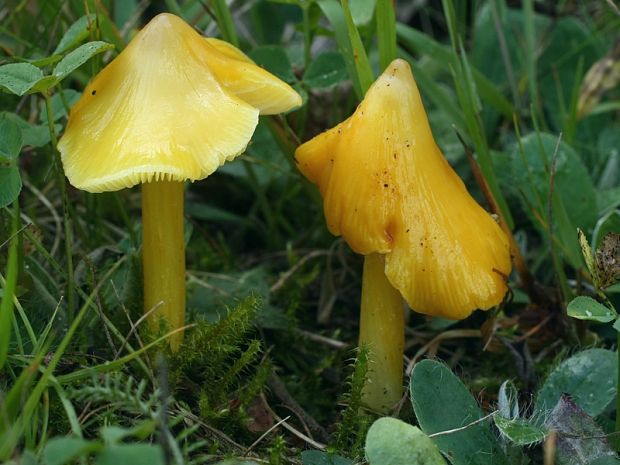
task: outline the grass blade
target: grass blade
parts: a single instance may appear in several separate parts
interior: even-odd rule
[[[361,88],[363,95],[374,82],[374,75],[367,56],[366,51],[352,17],[348,4],[348,0],[342,0],[342,8],[345,18],[349,38],[352,48],[353,58],[356,68]]]
[[[500,189],[494,169],[488,144],[480,118],[480,112],[482,107],[472,69],[467,59],[460,36],[458,36],[453,3],[452,0],[443,0],[443,5],[453,46],[454,64],[452,68],[453,77],[460,105],[463,111],[469,135],[473,141],[480,168],[499,207],[505,222],[511,230],[515,224],[506,201]]]
[[[538,119],[542,121],[542,110],[537,85],[537,76],[535,46],[535,20],[532,0],[525,0],[523,4],[524,22],[525,50],[526,70],[527,78],[533,110],[538,115]]]
[[[14,297],[17,282],[18,272],[19,239],[18,235],[19,221],[19,206],[17,200],[14,204],[14,213],[11,224],[11,236],[9,247],[6,284],[3,289],[2,300],[0,303],[0,369],[3,368],[7,358],[11,337],[11,332],[13,317],[13,295]]]
[[[456,55],[447,47],[434,40],[428,36],[408,26],[398,23],[396,26],[397,35],[400,42],[407,49],[411,51],[415,51],[422,55],[431,56],[442,67],[448,71],[450,67],[456,66],[458,61]],[[471,72],[477,88],[481,100],[488,104],[499,112],[504,116],[511,119],[514,112],[514,108],[511,102],[499,91],[495,85],[478,70],[471,66]]]
[[[50,379],[55,369],[65,352],[69,344],[100,288],[120,266],[124,262],[124,258],[119,260],[110,268],[90,294],[88,298],[72,322],[67,332],[56,349],[52,358],[46,367],[34,388],[30,393],[19,416],[14,424],[7,432],[0,442],[0,460],[7,460],[13,453],[16,446],[31,422],[41,398],[45,391],[48,387]]]
[[[4,433],[10,429],[19,411],[26,394],[30,388],[35,378],[36,374],[43,359],[45,352],[41,351],[32,361],[28,366],[24,368],[13,384],[10,390],[0,404],[0,440]]]
[[[336,0],[317,0],[317,3],[328,20],[333,27],[335,39],[337,43],[338,47],[344,58],[348,74],[352,82],[356,95],[360,101],[363,97],[364,93],[360,81],[358,74],[356,63],[353,53],[347,25],[342,7]]]
[[[223,39],[237,47],[239,47],[239,40],[235,28],[231,12],[225,0],[214,0],[212,4],[216,18],[217,23],[220,29]]]
[[[125,356],[112,361],[106,362],[99,365],[78,370],[68,374],[57,377],[57,381],[61,384],[65,384],[88,378],[94,373],[100,374],[116,370],[120,368],[129,362],[134,360],[139,356],[154,347],[160,344],[175,334],[184,331],[194,325],[188,325],[177,329],[176,329],[162,336]]]
[[[378,0],[376,7],[376,13],[377,33],[380,63],[381,71],[385,70],[389,65],[397,56],[396,37],[396,23],[394,7],[392,0]]]

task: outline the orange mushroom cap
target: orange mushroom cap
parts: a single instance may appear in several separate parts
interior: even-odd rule
[[[375,253],[385,254],[385,272],[388,279],[414,310],[421,313],[455,319],[466,318],[475,308],[488,309],[500,303],[507,290],[506,277],[512,268],[507,237],[496,222],[468,193],[462,181],[450,166],[435,143],[419,93],[409,66],[404,60],[396,59],[369,89],[364,99],[350,118],[302,145],[296,151],[295,158],[302,173],[319,188],[324,201],[324,212],[328,228],[334,235],[342,235],[354,251],[364,255]]]
[[[301,97],[288,85],[255,64],[238,49],[222,41],[204,38],[181,19],[171,14],[161,14],[149,22],[120,54],[92,80],[71,112],[66,130],[58,145],[67,177],[75,187],[92,192],[115,190],[154,180],[193,181],[206,177],[221,165],[244,151],[257,125],[259,114],[271,114],[289,110],[301,104]]]

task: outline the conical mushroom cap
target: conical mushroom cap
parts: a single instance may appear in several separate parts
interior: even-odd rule
[[[301,103],[301,97],[288,85],[256,65],[237,49],[205,39],[179,18],[170,14],[160,14],[141,30],[124,50],[89,83],[80,99],[71,111],[68,124],[59,146],[66,175],[74,187],[93,192],[111,191],[154,180],[194,181],[208,176],[221,165],[244,151],[257,125],[259,113],[273,113],[288,110]]]
[[[385,253],[387,278],[416,312],[454,319],[464,318],[477,308],[487,309],[500,303],[507,290],[505,279],[511,269],[508,239],[494,219],[470,196],[461,180],[448,164],[434,141],[417,87],[408,64],[400,59],[394,61],[370,88],[361,104],[350,118],[299,147],[294,155],[300,170],[309,180],[318,185],[324,201],[324,211],[328,228],[334,235],[342,235],[354,251],[361,254]]]

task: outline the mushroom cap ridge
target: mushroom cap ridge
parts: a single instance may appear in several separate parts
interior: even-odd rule
[[[295,155],[299,168],[308,179],[318,185],[324,201],[324,212],[328,228],[334,235],[342,235],[354,251],[361,254],[382,253],[386,260],[385,272],[388,279],[416,312],[453,319],[464,318],[477,308],[487,309],[500,303],[507,290],[505,278],[512,270],[508,240],[496,221],[470,196],[461,180],[442,155],[433,138],[418,90],[409,66],[404,60],[396,59],[369,89],[364,99],[350,118],[299,147]]]
[[[75,187],[92,192],[112,191],[156,180],[193,181],[206,177],[227,161],[231,160],[244,151],[257,125],[259,113],[271,113],[290,109],[301,103],[301,99],[292,88],[253,63],[238,50],[236,58],[232,52],[224,53],[222,45],[205,39],[182,20],[172,14],[161,14],[149,22],[134,38],[124,50],[89,83],[80,99],[72,109],[66,130],[58,145],[67,177]]]

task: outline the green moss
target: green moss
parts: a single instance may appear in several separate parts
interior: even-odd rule
[[[262,343],[253,337],[254,331],[253,322],[260,307],[260,301],[255,297],[248,297],[216,323],[200,322],[187,333],[185,340],[179,351],[171,356],[170,365],[170,376],[172,389],[175,397],[186,403],[190,409],[196,409],[204,421],[222,429],[225,433],[248,436],[246,409],[263,389],[271,370],[271,364],[263,356]]]
[[[346,408],[342,413],[340,422],[337,425],[334,448],[340,455],[363,457],[363,445],[367,430],[370,426],[371,418],[368,414],[364,413],[362,406],[362,393],[368,370],[368,356],[369,352],[367,346],[362,346],[357,351],[357,355],[353,365],[353,371],[349,378],[348,382],[349,390],[343,397]]]

